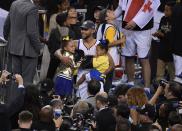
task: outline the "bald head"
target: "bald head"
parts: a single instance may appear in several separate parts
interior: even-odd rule
[[[102,92],[97,95],[96,96],[96,101],[98,101],[104,105],[108,103],[108,94],[106,92]]]

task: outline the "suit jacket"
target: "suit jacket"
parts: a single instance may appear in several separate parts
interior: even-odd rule
[[[55,123],[53,121],[49,122],[37,121],[35,122],[33,122],[31,129],[34,130],[38,130],[38,131],[42,130],[51,131],[55,131],[56,130]]]
[[[113,117],[113,113],[111,109],[110,108],[106,108],[98,112],[98,114],[96,116],[96,124],[97,126],[96,131],[115,131],[116,121],[114,115]]]
[[[10,131],[11,129],[10,120],[12,115],[13,115],[20,110],[23,104],[24,100],[24,92],[25,92],[24,88],[22,89],[17,89],[17,97],[13,99],[15,100],[8,102],[10,103],[4,104],[0,104],[0,131]]]
[[[39,39],[38,17],[38,8],[29,0],[18,0],[12,3],[8,17],[6,19],[4,26],[4,38],[9,41],[8,44],[8,52],[11,54],[21,56],[33,57],[37,57],[39,54],[42,47],[42,46]]]

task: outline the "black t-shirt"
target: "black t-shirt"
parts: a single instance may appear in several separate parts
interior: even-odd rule
[[[176,5],[175,5],[173,9],[172,22],[171,38],[171,42],[173,46],[174,52],[174,54],[181,56],[182,56],[182,34],[181,36],[182,32],[182,5],[178,4]]]
[[[115,131],[116,121],[114,115],[113,117],[113,113],[111,109],[110,108],[106,108],[98,112],[98,114],[96,116],[96,123],[97,127],[96,131]]]
[[[166,62],[168,62],[173,61],[172,50],[172,44],[170,42],[170,35],[172,26],[171,23],[171,18],[163,16],[161,19],[159,27],[159,31],[163,33],[164,35],[164,37],[160,39],[159,50],[159,57],[158,55],[159,59],[160,59]]]

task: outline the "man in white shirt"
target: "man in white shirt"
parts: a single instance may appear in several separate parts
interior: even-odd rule
[[[123,17],[122,26],[122,30],[126,36],[126,44],[124,48],[123,47],[122,55],[126,57],[126,71],[128,78],[128,84],[133,86],[134,84],[134,57],[137,52],[137,55],[141,62],[143,75],[144,83],[145,88],[150,86],[150,73],[151,75],[149,60],[148,61],[148,56],[150,48],[151,40],[151,30],[153,26],[153,19],[154,13],[160,5],[160,1],[158,0],[120,0],[119,3],[118,7],[115,11],[116,18],[120,16],[121,14]]]

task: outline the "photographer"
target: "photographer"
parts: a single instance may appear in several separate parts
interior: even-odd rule
[[[1,102],[0,107],[0,131],[10,131],[11,129],[10,120],[11,116],[15,114],[16,112],[20,110],[23,104],[24,100],[24,90],[23,79],[21,75],[17,74],[16,74],[13,76],[15,80],[18,85],[17,87],[18,87],[16,96],[13,100],[7,103],[3,104]],[[3,71],[1,76],[0,79],[0,85],[7,84],[5,83],[10,80],[8,78],[10,75],[10,73],[6,71]]]
[[[166,82],[160,82],[161,84],[160,83],[157,89],[157,90],[154,95],[149,102],[150,104],[155,105],[160,95],[164,95],[166,99],[166,102],[170,103],[169,102],[179,101],[181,97],[182,87],[181,85],[175,82],[169,82],[169,84],[166,80]]]
[[[182,88],[181,85],[175,82],[169,82],[161,81],[158,88],[156,92],[152,98],[149,102],[151,104],[156,105],[156,106],[158,113],[158,121],[161,126],[162,126],[163,130],[164,128],[165,130],[168,125],[168,124],[166,120],[168,120],[168,117],[167,117],[170,113],[172,111],[178,112],[179,110],[180,105],[179,102],[181,98],[181,92]],[[165,98],[166,99],[161,102],[157,102],[160,100],[160,96],[164,96]]]
[[[87,111],[89,111],[89,106],[87,102],[81,100],[79,101],[75,104],[71,113],[71,114],[72,117],[77,116],[75,115],[79,113],[83,115],[86,114]]]
[[[33,122],[32,127],[32,129],[41,130],[54,131],[57,129],[55,128],[60,128],[62,120],[62,118],[61,117],[57,118],[55,118],[53,112],[53,108],[49,105],[45,106],[44,106],[39,113],[39,116],[40,120],[35,122]]]

